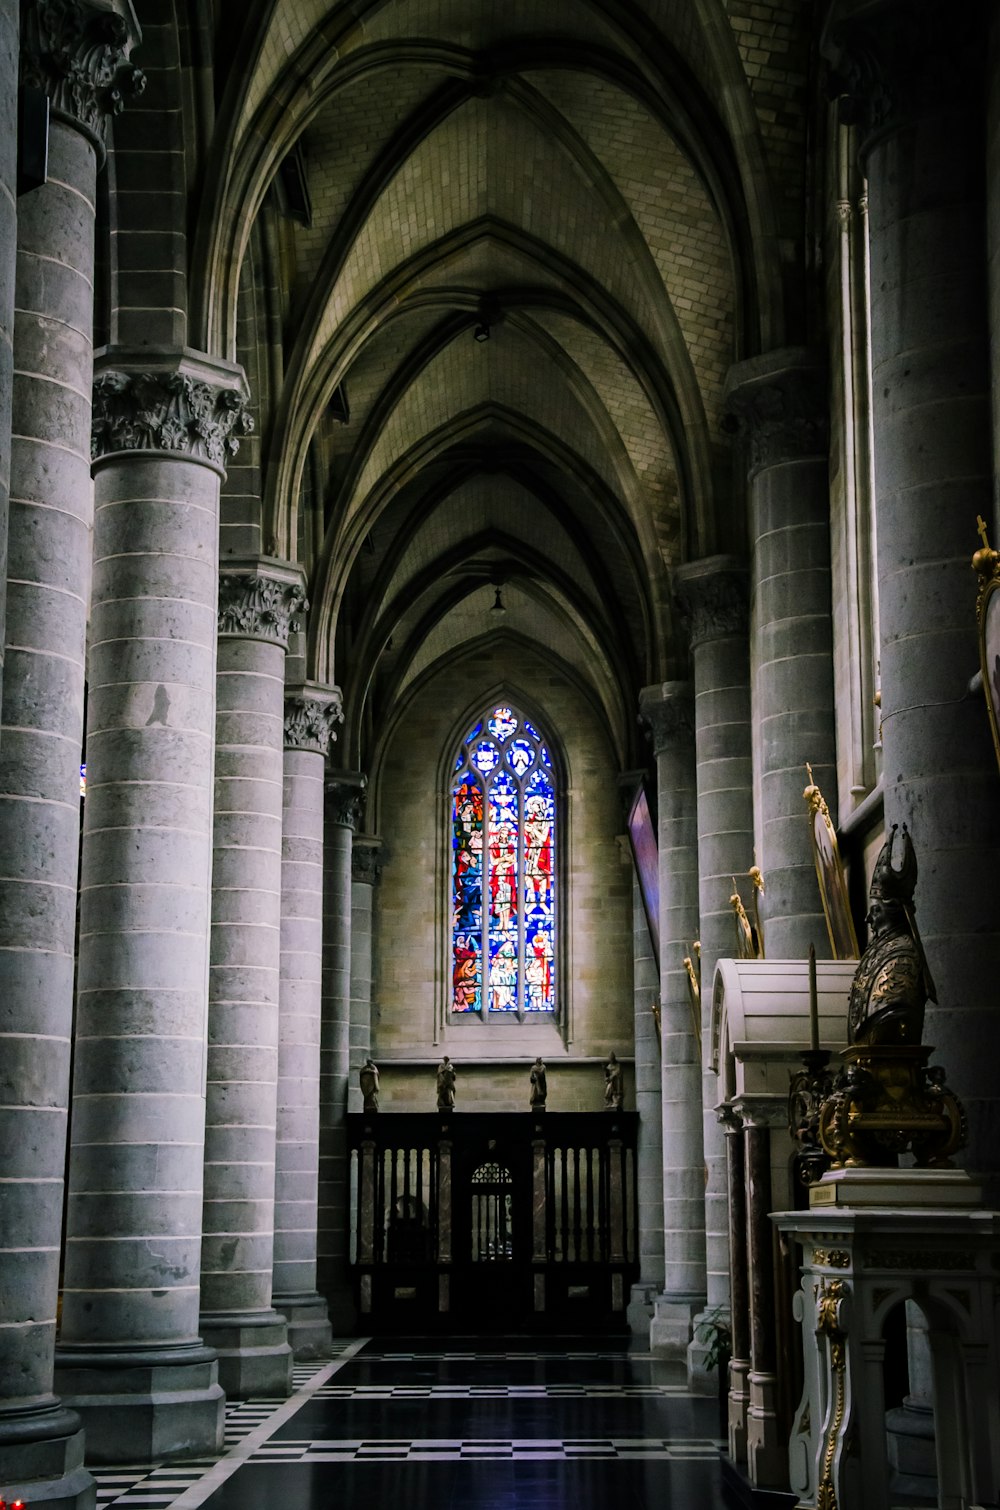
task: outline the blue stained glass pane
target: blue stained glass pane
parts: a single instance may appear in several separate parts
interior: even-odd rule
[[[551,768],[551,760],[549,752],[546,746],[542,744],[540,753],[542,760],[545,766]]]
[[[468,744],[478,737],[482,731],[483,725],[482,720],[479,720],[466,735],[464,743]]]
[[[489,775],[499,762],[499,753],[493,744],[484,740],[476,748],[472,754],[473,763],[482,774]]]
[[[452,910],[453,940],[453,987],[452,1010],[462,1012],[476,1012],[482,1008],[482,895],[483,795],[479,785],[468,776],[455,787],[453,798],[453,874]]]
[[[489,732],[502,742],[506,741],[518,728],[518,720],[509,707],[501,706],[496,708],[488,721]]]
[[[464,755],[460,754],[456,759],[455,766],[454,768],[456,772],[460,770],[463,764],[464,760]]]
[[[534,761],[534,749],[528,741],[520,738],[513,741],[507,753],[507,760],[519,777],[523,776]]]
[[[518,893],[517,860],[519,818],[517,789],[507,771],[501,771],[490,788],[487,832],[489,853],[489,973],[488,1006],[490,1011],[515,1011],[517,1006],[518,948]]]
[[[524,720],[523,726],[525,730],[533,740],[540,743],[541,737],[536,729],[530,721]]]

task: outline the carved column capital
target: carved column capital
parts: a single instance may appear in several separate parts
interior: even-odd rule
[[[352,848],[352,881],[375,886],[380,879],[385,857],[385,849],[384,842],[376,836],[364,835],[355,835]]]
[[[306,683],[286,691],[284,711],[284,746],[286,750],[307,751],[327,756],[336,737],[333,725],[344,722],[342,698],[340,688],[333,686],[324,687],[314,683]]]
[[[327,776],[326,784],[326,815],[329,822],[355,830],[361,816],[367,779],[363,773],[342,771]]]
[[[656,756],[687,740],[693,745],[695,729],[693,689],[689,682],[674,681],[645,687],[641,692],[639,718],[650,735]]]
[[[103,153],[106,118],[121,113],[127,97],[142,94],[146,76],[129,62],[129,53],[141,38],[129,6],[117,8],[84,0],[21,0],[21,77],[23,85],[45,91],[54,112],[83,129]]]
[[[740,437],[747,444],[750,475],[789,461],[825,457],[828,450],[828,411],[825,372],[816,355],[798,348],[778,350],[734,365],[727,376],[724,397],[727,431]]]
[[[223,473],[227,459],[238,451],[241,437],[250,433],[254,424],[246,408],[247,388],[242,368],[189,351],[156,357],[107,351],[102,356],[93,387],[92,459],[95,463],[121,452],[151,452],[177,455],[213,466]]]
[[[220,571],[218,631],[220,637],[239,637],[263,640],[287,649],[290,632],[297,627],[297,617],[308,609],[301,567],[267,558],[257,558],[250,561],[226,561]]]
[[[673,589],[680,619],[692,649],[711,640],[738,636],[747,637],[749,630],[749,605],[748,566],[741,558],[730,555],[718,555],[680,566],[673,574]]]
[[[840,100],[841,120],[860,129],[862,158],[881,137],[901,128],[918,115],[926,115],[937,106],[968,102],[974,105],[987,54],[987,7],[982,0],[968,0],[958,7],[948,0],[839,0],[825,26],[820,47],[829,64],[829,93]]]

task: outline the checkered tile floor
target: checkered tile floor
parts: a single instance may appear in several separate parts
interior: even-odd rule
[[[713,1439],[630,1438],[626,1439],[551,1439],[532,1438],[516,1440],[477,1439],[473,1441],[439,1439],[351,1441],[289,1440],[266,1444],[248,1457],[249,1464],[271,1462],[313,1464],[343,1462],[447,1462],[493,1459],[520,1461],[558,1461],[601,1460],[718,1461],[720,1443]]]
[[[316,1400],[397,1401],[402,1400],[527,1399],[584,1399],[655,1398],[688,1393],[685,1385],[623,1385],[601,1384],[505,1385],[362,1385],[331,1385],[320,1386],[313,1396]]]
[[[169,1510],[179,1498],[192,1510],[210,1502],[214,1510],[236,1510],[275,1499],[298,1510],[323,1510],[341,1502],[347,1510],[392,1503],[402,1510],[425,1510],[426,1473],[445,1491],[441,1473],[469,1475],[472,1510],[522,1510],[522,1506],[589,1510],[618,1495],[626,1504],[636,1484],[654,1474],[671,1504],[674,1484],[685,1484],[683,1502],[718,1508],[719,1447],[708,1402],[695,1399],[660,1360],[616,1348],[513,1346],[507,1351],[429,1345],[409,1352],[359,1340],[337,1342],[332,1360],[295,1367],[290,1400],[256,1398],[226,1407],[223,1456],[146,1467],[95,1469],[98,1510]]]
[[[219,1460],[214,1456],[185,1460],[183,1464],[158,1467],[140,1466],[119,1466],[109,1469],[94,1467],[90,1470],[97,1484],[96,1506],[144,1506],[148,1510],[165,1510],[186,1490],[198,1482]],[[224,1428],[224,1453],[228,1451],[276,1413],[286,1402],[282,1400],[257,1399],[244,1402],[235,1401],[226,1406]],[[326,1361],[321,1360],[293,1367],[293,1393],[299,1391],[326,1367]],[[333,1356],[346,1344],[334,1343]]]

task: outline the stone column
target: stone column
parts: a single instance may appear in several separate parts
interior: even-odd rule
[[[17,5],[0,7],[0,68],[5,129],[0,135],[0,315],[0,539],[8,540],[8,590],[0,765],[0,1166],[0,1484],[9,1498],[65,1507],[92,1504],[93,1480],[84,1469],[81,1423],[52,1393],[63,1203],[80,823],[79,770],[83,740],[83,701],[93,510],[90,468],[95,184],[107,109],[142,82],[126,58],[138,35],[120,15],[88,5],[25,5],[21,37],[22,83],[47,93],[51,110],[48,183],[23,196],[17,208],[15,362],[12,388],[10,342],[11,273],[15,247],[12,162],[17,133],[8,116],[16,103]],[[9,541],[6,530],[8,461],[10,482]]]
[[[320,1111],[317,1284],[330,1305],[331,1320],[337,1333],[350,1328],[355,1318],[349,1270],[348,1160],[345,1122],[350,1065],[351,882],[352,835],[360,814],[365,780],[359,773],[337,772],[328,776],[324,832],[324,905],[322,1012],[320,1069]]]
[[[647,1341],[656,1298],[664,1289],[663,1131],[661,1097],[662,1066],[660,1032],[651,1006],[659,1004],[659,980],[637,878],[633,871],[633,977],[636,1111],[639,1115],[637,1162],[640,1273],[638,1283],[632,1286],[627,1320],[634,1335]]]
[[[86,1421],[88,1454],[95,1462],[138,1461],[215,1451],[221,1447],[223,1398],[215,1354],[198,1334],[208,957],[210,927],[219,493],[224,464],[244,427],[242,369],[188,352],[158,361],[110,351],[94,386],[95,532],[76,1040],[63,1311],[56,1378]]]
[[[729,1369],[728,1443],[730,1457],[737,1462],[745,1462],[747,1455],[747,1411],[749,1403],[748,1377],[750,1365],[749,1296],[747,1242],[745,1136],[741,1119],[727,1108],[723,1123],[727,1157],[727,1179],[729,1210],[731,1354]]]
[[[374,896],[382,869],[384,845],[377,836],[355,834],[352,846],[350,1018],[350,1042],[349,1059],[351,1074],[348,1096],[349,1111],[361,1111],[364,1103],[355,1071],[372,1052],[373,923]]]
[[[725,1139],[718,1117],[719,1077],[711,1058],[712,985],[718,960],[734,953],[734,925],[729,900],[733,877],[745,873],[753,862],[753,812],[749,644],[748,575],[746,563],[732,556],[715,556],[680,568],[674,575],[675,594],[689,637],[693,666],[698,802],[699,907],[701,932],[703,1129],[706,1173],[706,1205],[707,1313],[695,1320],[695,1334],[688,1357],[691,1386],[708,1394],[716,1391],[717,1379],[704,1368],[708,1346],[698,1327],[722,1319],[729,1307],[729,1231]]]
[[[332,1336],[326,1301],[318,1294],[316,1282],[323,878],[324,773],[335,721],[343,721],[340,689],[308,683],[288,690],[285,703],[281,894],[281,969],[275,1183],[274,1302],[288,1319],[288,1336],[296,1359],[328,1355]]]
[[[993,511],[993,529],[1000,534],[1000,10],[994,9],[991,25],[987,76],[989,84],[986,154],[987,229],[988,243],[989,293],[994,490]]]
[[[845,8],[836,63],[862,136],[861,151],[868,179],[871,259],[874,459],[886,825],[908,824],[919,861],[917,917],[939,1004],[928,1011],[924,1032],[969,1113],[969,1163],[989,1173],[994,1201],[1000,1193],[1000,1109],[993,1070],[999,1040],[995,982],[1000,972],[1000,918],[994,900],[1000,857],[1000,809],[996,763],[981,698],[965,696],[978,659],[969,558],[976,546],[975,516],[990,516],[992,472],[984,174],[986,19],[996,8],[921,0],[907,4],[873,1]]]
[[[2,703],[2,691],[7,563],[7,544],[10,468],[11,407],[13,376],[13,348],[17,231],[18,119],[19,0],[0,0],[0,707]]]
[[[227,560],[220,576],[218,644],[213,860],[200,1329],[205,1342],[219,1353],[219,1381],[228,1397],[289,1394],[292,1360],[285,1318],[272,1307],[281,894],[284,663],[291,623],[304,604],[303,575],[299,567],[264,557],[246,561]]]
[[[657,762],[659,865],[661,1064],[663,1143],[664,1291],[657,1299],[650,1329],[650,1349],[661,1356],[684,1359],[692,1334],[692,1320],[705,1301],[705,1215],[699,1055],[692,1026],[687,976],[683,961],[698,933],[697,801],[692,687],[687,682],[669,682],[643,689],[640,700],[641,717],[650,728]]]
[[[813,942],[820,956],[829,955],[829,943],[811,845],[811,832],[802,796],[808,761],[833,813],[836,795],[830,558],[827,401],[821,358],[795,348],[776,351],[735,365],[727,377],[726,400],[732,426],[745,438],[749,477],[752,547],[752,592],[751,655],[754,696],[754,786],[757,794],[756,857],[767,887],[762,903],[767,955],[772,958],[804,958]]]
[[[770,1096],[765,1106],[743,1096],[737,1109],[744,1126],[747,1286],[749,1305],[749,1346],[748,1401],[746,1415],[746,1452],[750,1480],[756,1489],[784,1489],[788,1479],[787,1440],[778,1423],[775,1288],[774,1279],[774,1236],[769,1214],[773,1208],[771,1168],[771,1126],[785,1111],[782,1103],[776,1109]]]

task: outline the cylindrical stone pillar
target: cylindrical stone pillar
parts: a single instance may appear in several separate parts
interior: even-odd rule
[[[697,1318],[689,1358],[689,1376],[693,1387],[713,1393],[717,1382],[704,1366],[709,1346],[698,1330],[701,1320],[717,1322],[729,1306],[729,1230],[725,1138],[718,1120],[719,1076],[712,1063],[711,1025],[713,981],[718,960],[734,953],[733,915],[729,903],[733,876],[744,874],[753,863],[753,813],[749,644],[748,573],[746,563],[732,556],[716,556],[681,567],[674,575],[675,592],[689,638],[693,667],[698,806],[699,897],[701,965],[703,1131],[706,1175],[705,1203],[707,1292],[706,1316]]]
[[[373,923],[374,901],[383,863],[383,841],[375,836],[354,834],[352,846],[352,884],[350,1006],[350,1055],[351,1077],[348,1093],[348,1109],[353,1112],[363,1110],[363,1099],[356,1072],[372,1051],[372,1027],[371,1018],[374,962],[373,955]]]
[[[291,620],[304,603],[302,572],[293,565],[260,558],[249,561],[227,561],[220,576],[218,645],[213,859],[200,1332],[219,1355],[219,1381],[228,1397],[289,1394],[292,1360],[285,1319],[272,1305],[281,897],[284,663]]]
[[[0,773],[0,1204],[0,1494],[35,1506],[92,1504],[93,1481],[84,1468],[80,1419],[53,1396],[53,1367],[59,1275],[73,993],[84,680],[93,509],[90,469],[95,182],[103,140],[107,86],[117,82],[124,93],[140,79],[125,57],[138,36],[121,17],[86,5],[22,6],[21,83],[48,96],[51,109],[48,182],[23,196],[17,208],[15,374],[11,388],[10,326],[16,142],[17,5],[0,6],[0,87],[6,130],[0,130],[0,452],[0,537],[9,544]],[[10,484],[9,537],[6,529],[8,461]]]
[[[850,103],[863,135],[862,155],[868,178],[872,297],[873,428],[886,826],[907,824],[918,858],[917,917],[938,1000],[925,1019],[924,1041],[933,1045],[969,1115],[968,1161],[990,1177],[993,1200],[1000,1196],[1000,1114],[993,1069],[1000,1041],[995,984],[1000,967],[1000,918],[994,899],[1000,856],[1000,808],[996,762],[981,697],[966,697],[969,678],[978,663],[970,556],[976,547],[975,516],[990,515],[992,476],[984,172],[986,17],[994,8],[973,1],[959,8],[939,0],[871,0],[839,29],[841,76],[862,86]]]
[[[1000,538],[1000,10],[994,9],[991,21],[987,73],[989,91],[987,105],[986,173],[987,199],[987,241],[989,280],[989,311],[991,366],[994,496],[993,505],[993,531]]]
[[[296,1359],[318,1358],[330,1352],[331,1332],[326,1301],[316,1292],[320,1044],[323,902],[324,763],[334,736],[333,723],[343,718],[339,689],[309,683],[287,691],[285,704],[281,890],[281,962],[275,1190],[274,1303],[288,1319],[288,1337]]]
[[[7,556],[7,531],[10,473],[11,400],[13,377],[13,348],[17,223],[18,132],[17,124],[19,35],[19,0],[0,0],[0,707],[2,703]]]
[[[94,388],[95,534],[77,1016],[63,1313],[56,1379],[86,1421],[88,1453],[95,1462],[140,1461],[213,1451],[221,1448],[223,1398],[214,1351],[203,1346],[198,1332],[214,747],[219,488],[225,460],[243,426],[241,369],[186,352],[151,369],[125,352],[110,354]]]
[[[730,1305],[731,1357],[729,1367],[728,1410],[728,1439],[730,1456],[737,1462],[745,1462],[747,1454],[747,1412],[749,1401],[748,1378],[750,1364],[749,1291],[747,1241],[746,1170],[745,1137],[742,1121],[727,1108],[723,1123],[727,1157],[727,1176],[731,1264],[730,1275]]]
[[[321,1044],[317,1288],[327,1299],[333,1327],[339,1333],[353,1325],[354,1310],[349,1269],[348,1159],[345,1123],[350,1066],[351,881],[352,835],[360,814],[365,778],[358,773],[336,772],[327,777],[324,834],[324,906]]]
[[[805,958],[812,942],[821,956],[829,954],[829,941],[811,846],[811,830],[802,796],[808,762],[833,812],[837,793],[833,688],[827,402],[820,359],[801,349],[784,349],[742,362],[729,369],[725,397],[731,419],[748,443],[752,554],[751,662],[755,702],[753,732],[754,784],[759,804],[756,816],[756,861],[767,883],[761,906],[768,958]]]
[[[683,962],[698,934],[697,805],[693,697],[689,682],[670,682],[642,689],[639,714],[651,731],[657,768],[660,953],[661,1075],[664,1241],[664,1290],[657,1299],[650,1329],[650,1350],[661,1356],[684,1359],[692,1336],[692,1320],[705,1302],[705,1221],[701,1078],[698,1049],[692,1024],[687,973]]]
[[[664,1287],[663,1131],[661,1098],[662,1052],[659,1029],[652,1007],[659,1004],[659,980],[638,881],[633,872],[633,977],[635,1076],[635,1099],[639,1122],[636,1154],[639,1226],[639,1280],[632,1287],[627,1317],[631,1333],[647,1341],[655,1300]]]

